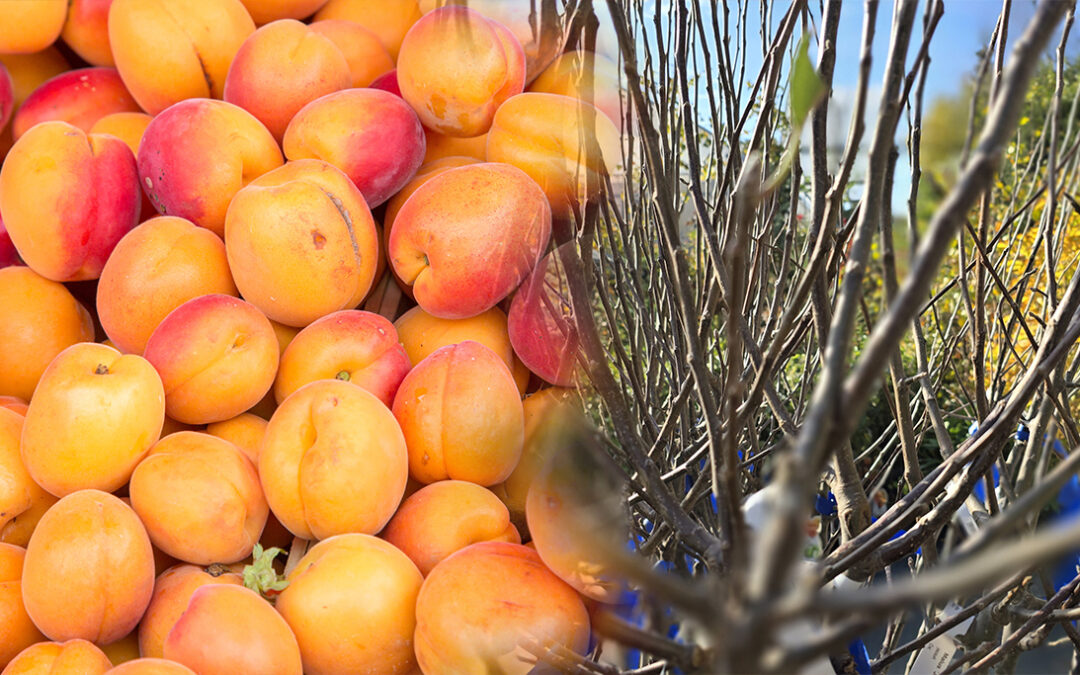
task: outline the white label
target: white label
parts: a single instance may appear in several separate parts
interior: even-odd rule
[[[947,635],[940,635],[925,646],[920,652],[913,665],[910,672],[921,675],[926,674],[938,675],[945,671],[958,649],[957,645],[953,638]]]

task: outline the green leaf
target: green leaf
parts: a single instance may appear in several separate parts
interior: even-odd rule
[[[790,81],[789,92],[791,120],[793,131],[801,128],[811,111],[822,99],[826,92],[826,87],[819,76],[809,58],[808,53],[810,41],[810,33],[804,33],[796,50],[790,73]]]
[[[243,571],[243,580],[244,586],[268,599],[288,586],[288,581],[278,575],[273,566],[274,561],[278,555],[284,552],[281,548],[273,547],[265,550],[257,542],[252,553],[252,563],[246,566]]]

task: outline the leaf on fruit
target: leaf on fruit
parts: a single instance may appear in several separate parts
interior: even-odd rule
[[[275,547],[264,550],[260,544],[255,544],[252,555],[252,563],[246,566],[243,571],[243,580],[244,586],[258,593],[263,597],[270,600],[288,586],[288,581],[279,575],[272,564],[279,554],[284,553],[282,549]]]

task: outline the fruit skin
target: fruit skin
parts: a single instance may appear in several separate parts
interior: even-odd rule
[[[396,69],[395,69],[382,74],[370,83],[369,87],[382,90],[400,97],[401,93],[397,82]],[[425,154],[425,162],[429,161]]]
[[[11,544],[22,547],[27,545],[33,532],[41,518],[59,499],[39,487],[37,487],[32,498],[31,506],[26,510],[12,518],[0,530],[0,542]]]
[[[396,274],[411,287],[418,304],[435,317],[456,319],[474,316],[493,307],[516,288],[542,256],[551,236],[551,210],[539,186],[520,170],[505,164],[484,163],[464,166],[443,172],[421,185],[398,211],[389,238],[389,260]]]
[[[0,395],[15,396],[29,401],[43,372],[55,356],[68,347],[79,342],[92,341],[94,336],[93,323],[89,313],[62,284],[46,279],[27,267],[18,266],[0,269],[0,307],[4,307],[4,329],[0,334]]]
[[[182,663],[202,675],[235,675],[239,673],[258,673],[262,675],[301,675],[302,670],[300,653],[296,638],[285,621],[272,606],[254,592],[241,586],[210,584],[198,588],[192,595],[187,608],[170,631],[164,643],[164,658]]]
[[[371,31],[378,37],[393,60],[397,60],[403,38],[414,23],[421,18],[422,14],[417,0],[329,0],[315,15],[315,22],[332,19],[340,19],[354,22]]]
[[[166,0],[114,0],[109,10],[108,36],[117,69],[134,98],[146,112],[156,115],[177,102],[191,98],[221,98],[228,69],[242,43],[255,29],[254,22],[239,0],[192,0],[185,2],[181,11]]]
[[[20,454],[20,440],[24,417],[13,410],[6,408],[0,408],[0,530],[12,519],[31,508],[37,492],[41,490],[33,480],[23,464]]]
[[[0,54],[28,54],[48,48],[59,36],[64,24],[68,9],[67,3],[61,0],[5,0],[3,5],[4,21],[0,26]]]
[[[0,395],[0,408],[2,408],[16,413],[21,416],[25,416],[26,411],[28,408],[28,404],[20,398],[15,396]]]
[[[9,121],[14,110],[14,88],[12,79],[6,67],[0,62],[0,130],[4,129]]]
[[[621,128],[623,124],[623,115],[619,89],[619,72],[616,64],[605,56],[591,52],[579,50],[561,54],[528,86],[528,92],[555,94],[566,96],[585,101],[595,106]]]
[[[411,362],[399,340],[395,326],[380,315],[361,310],[343,310],[318,319],[300,332],[289,345],[283,354],[274,387],[275,398],[279,403],[305,384],[322,379],[338,379],[350,382],[371,392],[388,408],[401,382],[411,368]]]
[[[134,157],[128,147],[116,137],[87,133],[65,122],[51,121],[38,124],[21,136],[9,152],[0,171],[0,207],[8,233],[26,264],[44,277],[58,281],[78,281],[98,278],[106,260],[119,239],[138,224],[140,197]],[[42,166],[42,156],[53,160]]]
[[[236,195],[229,207],[225,235],[227,255],[234,279],[242,295],[271,319],[290,326],[302,327],[327,314],[358,305],[372,286],[378,258],[378,240],[374,222],[363,197],[346,175],[329,164],[318,160],[294,161],[253,181]]]
[[[408,449],[410,475],[422,483],[450,479],[470,481],[487,487],[505,480],[517,463],[522,452],[524,429],[522,404],[510,372],[500,357],[485,346],[473,341],[464,341],[437,350],[413,368],[402,383],[394,400],[393,411],[403,431]]]
[[[564,260],[574,252],[569,248],[575,244],[568,242],[543,258],[515,293],[507,316],[509,337],[515,353],[530,370],[546,381],[557,386],[567,387],[573,385],[580,349],[580,343],[576,321],[574,317]]]
[[[243,582],[240,574],[222,565],[212,565],[206,568],[189,564],[179,564],[166,569],[156,578],[150,602],[138,628],[139,649],[143,657],[162,658],[165,638],[186,609],[195,590],[207,584],[226,584],[242,586]]]
[[[140,108],[127,90],[115,69],[106,67],[93,67],[68,71],[49,80],[33,91],[21,105],[13,120],[13,136],[16,141],[34,125],[46,121],[64,121],[88,132],[94,123],[105,115],[122,112],[139,112]]]
[[[414,642],[419,665],[425,675],[478,675],[495,671],[509,675],[525,675],[535,666],[535,657],[519,645],[525,639],[535,640],[543,646],[559,645],[583,655],[589,641],[589,618],[585,607],[576,592],[548,570],[534,551],[524,546],[501,542],[483,542],[468,546],[442,561],[426,578],[417,600],[417,625]]]
[[[490,490],[466,481],[444,480],[425,486],[406,499],[383,531],[381,536],[404,552],[416,565],[422,574],[427,575],[441,561],[456,551],[478,541],[502,541],[521,544],[520,534],[510,520],[510,514],[506,507]]]
[[[3,671],[2,675],[102,675],[112,668],[112,664],[102,650],[86,640],[73,639],[63,642],[40,642],[25,649],[16,656]]]
[[[482,162],[486,160],[487,133],[471,137],[457,137],[444,134],[425,128],[426,147],[424,161],[425,165],[441,159],[452,157],[470,157]]]
[[[124,141],[136,156],[145,130],[153,118],[145,113],[141,112],[116,112],[100,117],[91,127],[88,133],[101,133],[110,134],[119,138]],[[149,215],[144,208],[143,216]],[[149,213],[153,213],[152,208]]]
[[[340,20],[322,20],[310,24],[310,29],[326,37],[337,46],[347,61],[351,77],[351,87],[369,87],[376,79],[394,70],[394,60],[375,34],[366,28],[352,21]]]
[[[232,443],[210,435],[193,431],[181,431],[160,440],[134,471],[129,488],[133,507],[145,526],[153,544],[167,554],[185,562],[206,565],[217,562],[226,564],[240,561],[250,554],[266,523],[268,508],[254,464]]]
[[[223,237],[226,212],[235,194],[254,179],[282,165],[283,158],[274,138],[262,123],[240,107],[224,101],[205,99],[193,99],[180,102],[157,115],[146,129],[138,153],[139,182],[159,213],[185,218]]]
[[[71,0],[60,38],[81,58],[95,66],[114,66],[115,62],[113,58],[108,36],[108,12],[113,0]]]
[[[181,664],[163,659],[139,658],[124,663],[109,670],[106,675],[196,675],[194,671]]]
[[[122,638],[134,629],[150,601],[154,579],[153,551],[145,529],[134,511],[115,496],[96,490],[82,490],[62,498],[41,519],[29,542],[24,565],[22,587],[27,611],[39,629],[53,640],[81,638],[105,645]]]
[[[0,54],[0,64],[4,65],[10,76],[13,89],[13,111],[18,109],[29,95],[43,83],[69,70],[70,66],[61,53],[54,47],[48,47],[40,51],[27,54]]]
[[[423,129],[415,113],[401,98],[377,89],[362,88],[345,90],[323,96],[305,105],[288,124],[283,141],[284,154],[291,160],[306,159],[321,159],[344,171],[361,192],[370,209],[379,206],[392,196],[411,179],[423,161],[425,146]]]
[[[452,6],[438,9],[427,14],[411,28],[403,41],[397,63],[397,77],[402,96],[414,109],[425,127],[450,136],[471,137],[485,133],[491,125],[494,114],[504,101],[523,90],[526,72],[525,55],[516,37],[503,26],[466,7]]]
[[[179,421],[190,424],[204,424],[230,419],[254,406],[272,386],[279,359],[278,342],[270,322],[254,305],[229,295],[211,294],[197,297],[182,304],[164,318],[146,341],[145,356],[160,376],[164,389],[167,415]]]
[[[248,413],[243,413],[235,417],[207,425],[206,433],[233,443],[256,467],[258,462],[258,450],[265,432],[268,422],[258,416]]]
[[[122,238],[105,264],[98,284],[96,306],[100,323],[107,334],[120,351],[141,354],[151,334],[170,312],[186,302],[202,295],[217,294],[236,296],[238,292],[229,271],[224,243],[213,233],[179,217],[162,216],[146,220]]]
[[[451,169],[472,164],[482,163],[483,159],[469,156],[454,155],[430,161],[426,161],[419,168],[411,179],[387,201],[382,224],[387,238],[398,212],[411,195],[424,184],[434,177]],[[430,133],[425,130],[425,134]]]
[[[342,534],[320,542],[308,551],[288,577],[289,585],[277,598],[276,607],[295,633],[299,643],[305,672],[311,675],[349,675],[355,673],[403,674],[417,672],[412,642],[415,625],[415,604],[423,579],[416,567],[400,550],[375,537],[363,534]],[[357,626],[366,626],[363,640],[356,640]]]
[[[95,343],[79,343],[64,350],[51,362],[42,377],[26,414],[21,441],[21,455],[28,471],[41,487],[59,497],[89,488],[113,492],[127,483],[133,470],[159,436],[163,424],[165,403],[161,380],[148,361],[138,355],[122,355],[115,349]]]
[[[307,539],[322,539],[338,534],[354,532],[373,534],[382,529],[400,503],[408,474],[408,462],[405,440],[389,409],[371,393],[353,384],[337,380],[320,380],[303,386],[283,401],[270,420],[259,454],[259,475],[270,508],[283,525],[297,536]]]
[[[291,18],[272,22],[258,29],[244,41],[229,69],[224,88],[224,99],[246,110],[262,122],[279,142],[293,116],[306,104],[324,95],[349,87],[352,81],[352,72],[344,56],[333,41],[302,23]]]
[[[302,19],[311,15],[319,9],[327,0],[241,0],[256,24],[260,26],[281,19]]]
[[[19,652],[33,644],[47,639],[34,625],[25,609],[22,598],[21,581],[25,549],[15,545],[0,543],[0,632],[5,638],[0,644],[0,669],[6,666]]]

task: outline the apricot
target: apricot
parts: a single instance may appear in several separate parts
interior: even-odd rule
[[[108,114],[123,112],[140,112],[140,108],[125,87],[117,71],[110,67],[91,67],[67,71],[43,83],[28,96],[19,108],[13,120],[13,133],[16,140],[34,125],[46,121],[65,121],[87,132],[96,121]]]
[[[415,113],[401,98],[377,89],[363,88],[344,90],[321,97],[304,106],[289,123],[283,142],[284,154],[291,160],[314,158],[324,160],[345,172],[361,192],[368,206],[374,208],[387,200],[410,180],[423,161],[425,143],[422,126]]]
[[[523,90],[526,72],[525,56],[519,41],[505,27],[466,7],[452,6],[435,10],[425,15],[411,28],[403,41],[397,63],[397,77],[402,96],[414,109],[425,127],[450,136],[471,137],[485,133],[491,125],[496,110],[508,99]]]
[[[112,664],[102,650],[90,642],[80,639],[74,639],[63,642],[40,642],[25,649],[16,656],[3,671],[3,675],[102,675],[112,668]]]
[[[411,195],[421,186],[433,177],[451,169],[481,162],[482,158],[478,159],[470,156],[449,156],[432,161],[426,161],[417,171],[412,178],[387,202],[382,224],[385,230],[384,234],[387,238],[397,214],[400,209]]]
[[[401,93],[397,82],[396,69],[382,74],[370,83],[369,87],[382,90],[400,97]],[[429,161],[425,156],[425,162]],[[428,132],[425,129],[425,134]]]
[[[14,92],[12,80],[5,66],[0,62],[0,130],[4,129],[11,118],[14,108]]]
[[[305,672],[309,675],[349,675],[355,673],[409,674],[417,671],[412,641],[415,624],[415,604],[423,579],[416,567],[400,550],[376,537],[363,534],[342,534],[319,542],[308,551],[288,577],[289,584],[277,599],[276,606],[297,637]],[[359,626],[366,627],[362,640],[355,639]]]
[[[454,552],[479,541],[502,541],[521,544],[520,534],[512,523],[506,506],[489,490],[473,483],[454,480],[444,480],[425,486],[404,501],[381,535],[386,540],[400,549],[414,562],[422,574],[427,575],[440,562]]]
[[[44,277],[58,281],[96,280],[115,243],[138,223],[140,199],[134,156],[125,144],[114,136],[89,134],[65,122],[51,121],[38,124],[21,136],[9,152],[0,171],[0,207],[8,233],[26,264]]]
[[[124,141],[136,156],[143,136],[147,127],[153,119],[150,115],[140,112],[118,112],[106,115],[100,118],[91,126],[89,133],[102,134],[110,134]]]
[[[229,563],[240,561],[250,554],[265,525],[268,509],[254,464],[232,443],[208,434],[191,431],[182,431],[166,437],[157,443],[132,474],[129,489],[133,507],[143,522],[153,544],[169,555],[185,562],[207,565],[214,562]]]
[[[0,62],[5,68],[10,76],[13,90],[13,109],[17,110],[29,95],[45,82],[69,70],[70,66],[62,54],[54,47],[48,47],[40,51],[28,54],[0,54]]]
[[[486,161],[487,133],[476,136],[464,138],[445,135],[425,128],[426,149],[424,159],[425,165],[444,159],[452,157],[469,157],[481,162]]]
[[[279,353],[283,355],[288,346],[300,331],[300,328],[283,324],[271,319],[271,324],[274,329],[279,345]]]
[[[110,660],[114,667],[139,658],[139,653],[137,637],[137,631],[133,631],[121,639],[101,647],[102,650]]]
[[[467,340],[437,350],[413,368],[402,383],[394,400],[393,410],[407,442],[410,474],[424,484],[446,479],[465,480],[487,486],[504,481],[519,461],[523,445],[524,426],[522,405],[517,388],[505,363],[498,355],[479,343]]]
[[[21,398],[14,396],[0,395],[0,407],[16,413],[21,416],[25,416],[26,411],[28,408],[28,404]]]
[[[178,564],[162,572],[155,581],[151,599],[138,629],[138,637],[140,652],[143,657],[162,658],[165,638],[186,609],[195,590],[207,584],[229,584],[239,586],[243,584],[241,575],[220,564],[211,565],[205,568],[189,564]]]
[[[400,503],[408,474],[408,462],[405,441],[389,409],[371,393],[353,384],[337,380],[320,380],[303,386],[283,401],[271,418],[260,449],[258,471],[270,508],[281,523],[295,535],[305,539],[321,539],[338,534],[353,532],[373,534],[382,529]]]
[[[623,121],[619,73],[615,63],[601,54],[579,50],[560,54],[528,87],[529,92],[561,95],[585,101],[595,106],[621,128]]]
[[[206,433],[233,443],[256,467],[258,462],[258,450],[265,432],[268,422],[258,416],[248,413],[242,413],[236,417],[207,425]]]
[[[164,643],[164,658],[184,664],[201,675],[235,675],[239,673],[258,673],[262,675],[301,675],[302,669],[300,652],[296,638],[281,615],[256,593],[241,586],[218,584],[208,584],[195,590],[186,609],[171,629]]]
[[[574,245],[569,242],[543,258],[514,295],[507,317],[509,337],[515,353],[530,370],[549,383],[565,387],[573,384],[580,348],[577,325],[574,317],[566,273],[562,256],[572,253],[566,247]]]
[[[166,316],[154,330],[146,343],[145,356],[157,371],[164,386],[166,410],[170,417],[189,424],[204,424],[229,419],[251,408],[265,395],[273,383],[279,359],[277,338],[268,320],[254,305],[228,295],[212,294],[197,297],[182,304]]]
[[[524,93],[510,99],[496,112],[487,139],[487,161],[509,163],[524,171],[539,184],[548,198],[555,218],[567,218],[575,204],[586,198],[594,198],[603,188],[604,172],[614,173],[621,160],[620,135],[614,123],[601,111],[589,103],[565,96],[541,93]]]
[[[326,0],[241,0],[256,25],[262,26],[276,20],[287,19],[302,19],[310,16],[325,4]]]
[[[24,547],[28,544],[33,532],[43,515],[57,502],[58,498],[35,485],[31,489],[33,494],[31,504],[29,508],[11,518],[4,526],[0,527],[0,542],[11,544]]]
[[[43,516],[32,536],[27,548],[22,581],[23,595],[27,611],[37,627],[52,640],[80,638],[108,645],[134,630],[149,603],[154,584],[154,565],[151,544],[143,525],[133,510],[113,495],[96,490],[82,490],[63,497]]]
[[[416,300],[427,312],[442,318],[468,318],[490,309],[516,288],[542,256],[551,235],[551,212],[545,196],[536,183],[520,170],[508,165],[484,163],[451,169],[435,176],[418,188],[397,213],[389,239],[389,260],[396,274],[411,287]]]
[[[394,69],[394,61],[382,43],[373,32],[355,22],[343,20],[325,20],[313,22],[309,27],[311,30],[324,36],[336,45],[346,60],[351,74],[351,87],[368,87],[378,78]]]
[[[29,400],[42,374],[51,360],[64,349],[76,343],[93,340],[94,334],[92,319],[87,311],[62,284],[46,279],[27,267],[15,266],[0,269],[0,307],[4,307],[4,326],[0,334],[0,394]]]
[[[46,49],[60,36],[68,10],[68,3],[64,0],[5,0],[3,6],[4,20],[0,27],[0,54],[26,54]]]
[[[165,403],[161,380],[148,360],[136,355],[121,355],[117,350],[96,343],[79,343],[62,351],[45,370],[26,414],[21,441],[21,454],[29,473],[42,488],[59,497],[87,488],[112,491],[126,484],[135,467],[158,438],[163,424]]]
[[[20,652],[32,644],[46,640],[45,636],[36,628],[25,609],[22,598],[21,582],[25,549],[14,545],[0,543],[0,632],[5,638],[0,644],[0,668],[4,667]],[[411,629],[408,636],[411,641]]]
[[[303,327],[322,316],[358,305],[372,286],[378,258],[378,240],[371,214],[360,192],[344,173],[325,162],[313,159],[292,162],[259,178],[238,193],[230,205],[226,222],[225,240],[229,264],[240,293],[273,320],[292,326]]]
[[[97,291],[96,307],[102,327],[119,350],[131,353],[142,353],[151,334],[170,312],[186,302],[202,295],[219,294],[235,296],[238,292],[230,274],[224,243],[213,233],[179,217],[161,216],[145,221],[122,238],[103,268]]]
[[[194,671],[187,667],[174,661],[150,658],[137,658],[117,666],[108,671],[106,675],[196,675]]]
[[[24,416],[3,407],[0,411],[0,527],[4,526],[10,519],[29,509],[32,503],[32,490],[38,487],[33,481],[22,462],[19,447]]]
[[[134,98],[146,112],[156,115],[175,103],[192,98],[221,98],[228,69],[242,43],[256,28],[241,0],[193,0],[184,3],[182,11],[166,0],[114,0],[109,8],[108,37],[117,69]]]
[[[70,48],[84,60],[95,66],[111,66],[115,65],[108,37],[108,13],[112,0],[71,0],[60,37]]]
[[[524,645],[537,643],[540,647],[568,649],[584,655],[589,639],[589,618],[586,608],[575,591],[546,568],[536,553],[525,546],[501,542],[482,542],[468,546],[439,563],[426,578],[417,599],[414,644],[419,665],[425,675],[503,673],[507,675],[523,675],[535,668],[536,658]]]
[[[2,221],[2,216],[0,216],[0,269],[7,267],[23,265],[17,251]],[[0,152],[0,158],[1,160],[4,152]]]
[[[484,345],[501,357],[511,371],[520,393],[524,393],[529,374],[526,368],[523,376],[508,336],[506,314],[496,306],[475,316],[464,319],[442,319],[429,314],[420,307],[414,307],[400,316],[395,323],[399,338],[411,362],[416,365],[439,348],[471,339]]]
[[[275,398],[279,403],[303,385],[322,379],[336,379],[351,382],[372,393],[388,407],[392,404],[394,395],[411,366],[410,360],[400,342],[395,328],[387,319],[377,314],[361,310],[343,310],[318,319],[300,332],[284,353],[274,386]]]
[[[291,18],[272,22],[258,29],[244,41],[229,69],[224,88],[224,99],[246,110],[264,124],[277,140],[281,140],[290,121],[301,108],[319,97],[349,87],[353,78],[349,64],[334,42],[300,22]]]
[[[373,32],[383,44],[392,59],[397,60],[403,38],[415,22],[421,18],[421,11],[417,0],[329,0],[314,16],[316,22],[332,19],[338,19],[352,21]]]
[[[242,108],[223,101],[204,99],[191,99],[179,103],[158,114],[146,129],[138,155],[138,168],[141,184],[160,214],[183,217],[223,237],[226,212],[234,195],[254,179],[282,165],[283,158],[274,138],[262,123]]]

